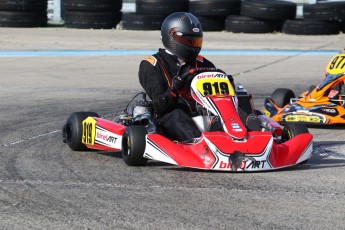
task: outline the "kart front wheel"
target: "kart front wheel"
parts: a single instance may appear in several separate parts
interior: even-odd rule
[[[283,130],[282,135],[282,139],[280,139],[284,142],[289,140],[295,137],[300,134],[307,133],[309,133],[308,129],[305,124],[301,123],[289,123],[287,124],[286,124]],[[303,164],[307,163],[308,160],[306,160],[302,162],[299,164]]]
[[[84,151],[89,150],[82,142],[82,123],[86,118],[90,116],[93,117],[99,117],[98,113],[92,112],[76,112],[71,114],[66,123],[63,127],[63,141],[68,144],[68,145],[72,150],[77,151]]]
[[[295,98],[295,94],[294,93],[291,89],[283,88],[278,88],[271,94],[271,98],[274,102],[279,108],[283,108],[285,105],[289,104],[291,98]]]
[[[133,125],[135,126],[131,126],[127,127],[123,135],[122,142],[122,156],[125,163],[130,166],[142,166],[146,165],[147,161],[147,159],[143,157],[145,151],[146,139],[147,131],[145,127],[137,125]]]
[[[289,123],[287,124],[286,124],[283,130],[282,135],[282,140],[284,140],[286,141],[291,139],[295,137],[300,134],[307,133],[309,133],[308,129],[305,124],[301,123]]]

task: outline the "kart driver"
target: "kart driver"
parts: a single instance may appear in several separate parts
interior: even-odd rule
[[[190,139],[200,137],[201,133],[191,117],[192,113],[188,104],[182,95],[184,91],[190,91],[185,86],[185,80],[180,77],[192,68],[215,68],[214,64],[205,58],[199,55],[202,45],[203,37],[202,26],[198,19],[190,13],[184,12],[177,12],[168,16],[163,22],[161,28],[161,39],[165,49],[159,49],[159,51],[151,56],[146,57],[141,63],[139,69],[139,79],[140,83],[152,101],[158,119],[162,126],[163,131],[171,140],[181,141]]]
[[[345,75],[345,49],[343,49],[343,50],[333,57],[332,58],[327,65],[325,72],[325,78],[329,77],[328,78],[329,80],[324,82],[324,84],[320,84],[317,88],[321,88],[326,84],[330,83],[330,81],[334,81],[341,77]],[[332,86],[332,87],[328,93],[328,97],[332,99],[335,99],[344,100],[343,96],[345,95],[345,81],[341,81],[336,84],[336,85]],[[342,101],[342,105],[344,106],[344,104]]]

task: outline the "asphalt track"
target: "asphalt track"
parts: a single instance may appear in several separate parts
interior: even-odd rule
[[[262,173],[230,173],[208,172],[176,167],[157,162],[150,162],[144,167],[127,167],[122,160],[120,154],[115,152],[73,152],[62,142],[61,129],[69,114],[75,111],[94,111],[111,119],[117,112],[121,111],[132,96],[141,90],[137,77],[138,65],[145,56],[161,47],[158,32],[121,31],[113,30],[78,30],[58,28],[26,29],[0,28],[0,136],[0,229],[344,229],[345,181],[345,128],[311,128],[315,143],[314,153],[308,164],[289,169]],[[294,36],[281,34],[251,35],[216,32],[207,32],[205,37],[203,54],[220,68],[234,75],[237,84],[241,83],[254,95],[256,108],[261,109],[264,100],[276,87],[287,87],[293,89],[297,95],[322,79],[324,69],[331,56],[344,47],[345,35],[319,36]]]

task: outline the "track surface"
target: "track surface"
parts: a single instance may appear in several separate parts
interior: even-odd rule
[[[46,56],[33,56],[1,57],[0,98],[0,229],[226,229],[343,229],[345,224],[345,129],[341,127],[325,129],[309,129],[314,134],[315,146],[314,155],[306,165],[286,170],[262,173],[228,173],[206,172],[177,167],[150,161],[146,167],[126,167],[119,153],[83,152],[72,152],[62,141],[60,129],[71,112],[78,111],[94,111],[103,116],[111,116],[122,109],[131,97],[141,89],[137,79],[138,64],[144,55]],[[205,34],[204,50],[231,50],[236,49],[261,50],[300,50],[301,54],[285,55],[207,55],[218,67],[235,76],[235,81],[244,85],[254,96],[257,109],[261,109],[264,100],[276,87],[288,87],[299,93],[321,80],[324,68],[332,55],[305,55],[306,51],[325,50],[336,51],[343,48],[345,36],[291,36],[279,34],[265,35],[246,35],[217,32]],[[160,48],[159,33],[103,30],[31,29],[0,29],[0,51],[80,50],[153,49]]]

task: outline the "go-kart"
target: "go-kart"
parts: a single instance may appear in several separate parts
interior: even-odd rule
[[[199,114],[192,118],[202,133],[199,138],[178,142],[167,138],[160,128],[159,119],[156,119],[151,100],[146,99],[146,94],[142,92],[143,98],[139,100],[132,99],[122,114],[112,121],[99,117],[95,112],[78,112],[71,114],[63,128],[63,139],[73,151],[82,151],[92,149],[108,151],[121,151],[124,162],[130,166],[144,166],[148,160],[155,160],[179,166],[208,170],[235,171],[262,171],[278,169],[304,163],[312,156],[312,137],[305,125],[296,123],[284,127],[262,114],[257,114],[252,102],[252,97],[240,84],[235,91],[227,75],[221,70],[213,68],[209,69],[191,69],[186,77],[190,78],[190,95],[194,104],[198,109]]]
[[[278,88],[271,94],[270,98],[266,98],[264,104],[263,113],[274,120],[282,124],[297,122],[302,122],[308,125],[324,125],[345,124],[345,53],[340,53],[333,58],[328,65],[325,72],[325,76],[321,83],[317,86],[313,85],[310,86],[308,91],[302,93],[300,96],[296,97],[294,92],[290,89],[284,88]]]

